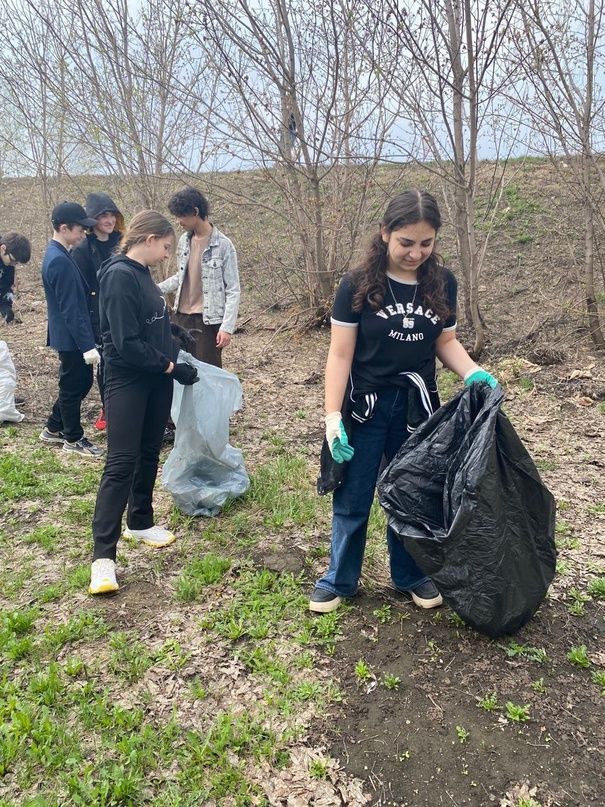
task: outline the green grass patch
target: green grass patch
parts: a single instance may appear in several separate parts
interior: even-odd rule
[[[24,542],[30,544],[35,544],[50,554],[52,554],[58,550],[61,538],[66,533],[61,527],[49,526],[40,527],[23,537]]]
[[[252,475],[250,488],[242,503],[256,505],[259,509],[259,515],[263,526],[270,529],[280,529],[286,526],[307,526],[316,521],[318,512],[325,508],[327,513],[328,503],[317,497],[313,481],[310,477],[306,459],[299,455],[284,454],[260,468]]]
[[[181,602],[190,602],[198,598],[203,589],[220,581],[231,565],[231,560],[209,553],[199,558],[196,558],[185,565],[175,584],[175,595],[177,600]]]

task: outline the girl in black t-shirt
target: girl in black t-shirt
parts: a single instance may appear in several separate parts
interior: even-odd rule
[[[336,609],[343,598],[355,595],[363,561],[368,520],[383,455],[389,462],[412,430],[439,406],[435,377],[435,357],[469,383],[484,382],[495,387],[498,381],[474,362],[456,337],[456,279],[435,254],[435,241],[442,221],[436,200],[427,192],[414,190],[401,193],[392,200],[360,266],[342,280],[337,291],[332,316],[331,342],[325,373],[326,440],[335,463],[349,463],[343,484],[334,491],[330,567],[312,592],[309,609],[323,613]],[[389,526],[387,533],[392,581],[397,589],[410,595],[417,606],[432,609],[443,602],[433,582],[424,575]],[[343,425],[342,411],[351,417],[350,442]]]

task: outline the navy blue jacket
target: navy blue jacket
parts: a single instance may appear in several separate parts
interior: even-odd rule
[[[48,311],[47,345],[58,351],[78,351],[84,353],[96,347],[88,309],[86,289],[80,271],[68,251],[57,240],[51,240],[47,248],[42,265],[42,275]]]

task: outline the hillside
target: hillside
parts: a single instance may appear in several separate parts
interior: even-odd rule
[[[214,519],[192,519],[180,513],[158,480],[154,500],[158,521],[175,530],[179,540],[161,553],[121,540],[118,555],[120,590],[115,596],[93,599],[87,595],[91,545],[91,520],[102,463],[65,455],[39,443],[38,435],[56,391],[57,358],[45,347],[45,307],[38,267],[46,236],[35,184],[24,180],[1,180],[0,228],[22,230],[33,239],[35,260],[19,272],[16,311],[22,323],[0,327],[15,360],[26,420],[0,427],[0,733],[0,807],[61,807],[75,805],[182,807],[360,807],[365,804],[405,807],[602,807],[605,654],[605,357],[594,355],[583,323],[578,276],[582,246],[573,197],[545,163],[510,164],[504,205],[497,219],[483,280],[483,309],[490,339],[484,363],[503,383],[506,411],[557,502],[557,577],[533,621],[516,634],[493,642],[467,628],[449,607],[422,613],[392,589],[387,570],[383,514],[373,510],[360,594],[336,612],[315,617],[306,610],[309,588],[324,568],[329,545],[330,501],[315,494],[322,425],[322,376],[329,330],[279,331],[290,315],[287,284],[279,285],[286,262],[297,258],[283,224],[267,207],[276,203],[274,187],[253,173],[220,177],[229,194],[256,198],[257,206],[237,204],[214,184],[214,218],[238,246],[245,289],[240,328],[223,361],[242,381],[246,403],[233,420],[231,442],[242,449],[252,480],[251,491]],[[83,197],[92,188],[113,193],[128,216],[137,206],[118,186],[88,178],[56,189],[57,196]],[[100,404],[94,389],[83,406],[83,422],[89,435]],[[446,371],[438,378],[443,401],[455,394],[460,383]],[[374,198],[398,178],[394,168],[382,168]],[[453,253],[451,228],[444,226],[440,251],[450,260]],[[411,184],[430,185],[430,172],[406,172]],[[177,182],[165,180],[167,197]]]

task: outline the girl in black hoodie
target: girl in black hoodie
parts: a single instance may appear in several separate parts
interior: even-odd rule
[[[121,533],[122,517],[127,506],[127,527],[123,534],[155,548],[168,546],[176,537],[163,527],[154,525],[152,499],[162,439],[171,408],[173,379],[187,386],[197,381],[197,371],[190,365],[176,362],[178,349],[172,338],[166,302],[151,276],[149,267],[168,257],[174,245],[174,231],[169,222],[158,213],[149,210],[136,214],[124,236],[120,254],[104,263],[99,274],[100,292],[100,326],[105,362],[105,398],[108,437],[107,458],[97,497],[93,525],[94,551],[89,591],[92,595],[118,590],[115,572],[116,547]]]
[[[101,412],[95,423],[95,427],[99,430],[106,429],[106,421],[104,409],[104,364],[101,344],[99,310],[99,289],[98,274],[102,264],[114,254],[120,242],[124,228],[123,216],[111,197],[104,193],[90,193],[86,200],[85,209],[88,217],[96,220],[96,224],[81,243],[73,250],[72,256],[78,267],[85,284],[90,318],[97,347],[102,357],[97,369],[97,380],[102,406]]]

